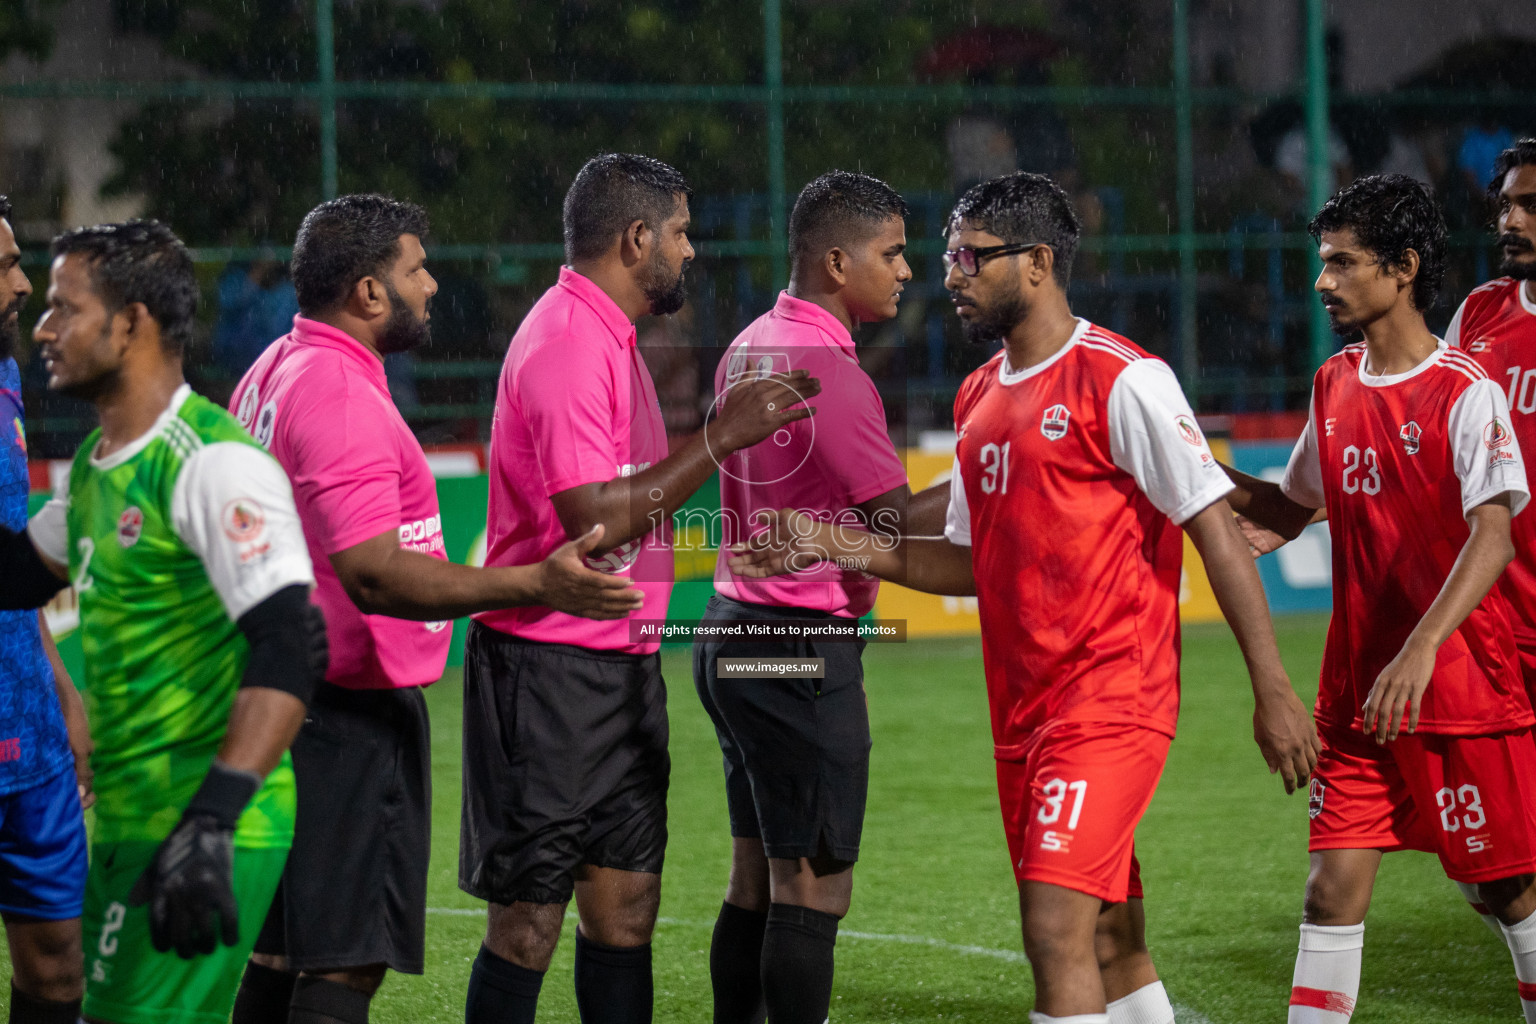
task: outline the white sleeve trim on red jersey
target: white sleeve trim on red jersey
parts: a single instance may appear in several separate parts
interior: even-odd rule
[[[1196,423],[1194,415],[1171,369],[1163,361],[1144,357],[1128,364],[1115,381],[1107,402],[1110,454],[1116,466],[1130,474],[1156,508],[1179,526],[1233,490],[1233,486],[1216,461]]]
[[[288,478],[273,456],[243,442],[215,442],[198,449],[184,464],[173,489],[171,508],[172,528],[202,562],[232,621],[287,585],[313,585],[314,576]]]
[[[1461,348],[1461,326],[1470,296],[1459,305],[1446,329],[1443,340],[1452,348]]]
[[[950,500],[947,508],[944,535],[953,544],[960,546],[972,546],[970,523],[970,514],[961,473],[958,454],[953,463],[950,480]]]
[[[1530,493],[1518,439],[1510,425],[1511,419],[1503,391],[1489,378],[1480,378],[1469,385],[1452,405],[1448,418],[1448,432],[1457,477],[1461,484],[1463,513],[1506,493],[1511,494],[1511,515],[1517,514],[1529,503]]]
[[[1315,509],[1324,507],[1326,501],[1321,471],[1320,452],[1315,423],[1315,392],[1309,402],[1309,418],[1305,429],[1295,444],[1280,485],[1282,493],[1288,498],[1301,506]]]

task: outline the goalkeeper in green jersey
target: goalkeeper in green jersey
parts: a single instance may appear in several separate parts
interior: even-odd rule
[[[220,1024],[228,1019],[243,968],[281,874],[293,831],[296,789],[287,749],[304,718],[306,698],[325,668],[324,627],[307,597],[313,577],[288,481],[280,468],[224,410],[192,393],[182,378],[182,354],[190,339],[197,289],[189,253],[169,229],[155,222],[134,221],[69,231],[55,240],[45,314],[35,329],[51,390],[92,401],[101,421],[74,458],[67,484],[30,522],[25,535],[0,530],[0,608],[38,607],[68,580],[78,593],[98,799],[83,918],[87,1020],[129,1024]]]

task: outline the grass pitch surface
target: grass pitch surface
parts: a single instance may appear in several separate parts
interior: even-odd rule
[[[874,739],[869,807],[851,910],[838,940],[833,1022],[956,1021],[1018,1024],[1026,1019],[1033,988],[1021,948],[1016,895],[1000,824],[979,641],[870,645],[864,660]],[[1183,1023],[1241,1024],[1285,1019],[1307,863],[1305,794],[1288,797],[1268,773],[1251,738],[1251,697],[1238,648],[1224,625],[1185,628],[1182,725],[1156,798],[1137,835],[1147,893],[1148,941]],[[1403,852],[1385,857],[1366,931],[1365,965],[1355,1024],[1512,1021],[1520,1014],[1509,955],[1467,908],[1432,856]],[[664,656],[672,731],[671,833],[655,952],[657,1022],[706,1022],[711,1017],[707,946],[728,873],[729,843],[718,748],[710,724],[694,694],[686,652],[670,649]],[[390,978],[374,1005],[377,1022],[460,1021],[469,968],[484,930],[483,906],[456,889],[459,774],[459,681],[456,671],[429,692],[434,726],[434,836],[426,975]],[[1276,623],[1288,668],[1310,704],[1321,656],[1326,617],[1305,615]],[[576,1021],[570,968],[574,921],[569,919],[541,998],[540,1020]]]
[[[836,1022],[955,1021],[1022,1024],[1033,997],[1029,970],[1021,952],[1016,897],[998,813],[979,641],[870,645],[865,659],[874,741],[869,808],[851,911],[840,934],[832,1019]],[[1185,629],[1182,721],[1160,789],[1137,837],[1146,888],[1149,944],[1183,1024],[1238,1024],[1285,1019],[1307,861],[1305,795],[1287,796],[1265,769],[1251,738],[1251,699],[1238,650],[1224,625]],[[1509,955],[1467,908],[1431,856],[1405,853],[1385,857],[1366,931],[1365,966],[1355,1024],[1512,1021],[1520,1019]],[[664,656],[672,729],[671,835],[655,954],[657,1022],[706,1022],[711,1017],[707,946],[727,875],[729,847],[718,747],[693,690],[686,651],[670,649]],[[374,1003],[373,1021],[384,1024],[461,1021],[467,977],[484,928],[483,906],[457,889],[461,686],[457,669],[429,691],[434,740],[434,834],[425,976],[391,976]],[[1288,667],[1308,703],[1315,687],[1326,617],[1282,618],[1277,624]],[[540,1002],[541,1021],[577,1021],[570,976],[574,921],[569,918]]]

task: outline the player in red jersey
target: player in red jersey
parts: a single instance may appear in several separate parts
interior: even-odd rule
[[[1408,177],[1393,175],[1361,178],[1330,199],[1310,225],[1325,267],[1315,284],[1337,332],[1364,337],[1327,361],[1315,376],[1308,426],[1279,485],[1238,474],[1233,506],[1262,526],[1293,538],[1320,507],[1326,507],[1333,535],[1334,606],[1315,711],[1324,748],[1309,794],[1311,866],[1289,1012],[1291,1024],[1331,1024],[1349,1019],[1358,993],[1365,915],[1382,853],[1402,849],[1434,851],[1453,880],[1474,884],[1518,946],[1536,929],[1536,824],[1526,810],[1536,798],[1536,748],[1530,740],[1534,717],[1520,675],[1508,600],[1493,585],[1513,555],[1509,519],[1530,499],[1524,468],[1502,390],[1470,357],[1433,337],[1423,319],[1444,274],[1445,225],[1427,189]],[[1536,955],[1516,963],[1523,991]]]
[[[1065,194],[1045,176],[1017,173],[987,181],[965,193],[949,221],[946,283],[972,339],[1006,346],[966,380],[956,400],[957,451],[945,537],[897,540],[817,522],[786,509],[771,517],[775,528],[738,547],[733,572],[766,575],[830,558],[923,591],[978,596],[1001,804],[1019,891],[1024,944],[1036,981],[1034,1022],[1173,1024],[1171,1005],[1145,946],[1142,892],[1132,837],[1161,773],[1177,716],[1179,644],[1177,604],[1182,556],[1181,525],[1194,541],[1247,660],[1256,699],[1255,733],[1268,763],[1293,790],[1315,765],[1317,737],[1279,661],[1262,588],[1224,497],[1229,489],[1169,368],[1127,340],[1071,315],[1065,290],[1080,228]]]
[[[1511,427],[1524,450],[1536,450],[1536,365],[1536,139],[1526,137],[1499,155],[1487,192],[1496,212],[1497,242],[1503,252],[1499,278],[1474,289],[1458,309],[1447,330],[1446,342],[1469,353],[1496,383],[1505,386]],[[1514,611],[1513,626],[1528,695],[1536,705],[1536,516],[1520,516],[1510,526],[1516,556],[1499,583]],[[1498,921],[1469,884],[1458,883],[1469,903],[1496,934],[1506,939]],[[1536,989],[1534,985],[1522,999],[1527,1022],[1536,1022]]]

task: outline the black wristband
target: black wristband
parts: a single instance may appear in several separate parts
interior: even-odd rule
[[[184,811],[183,818],[195,815],[205,815],[214,818],[220,827],[233,830],[241,814],[262,783],[262,778],[255,773],[234,769],[215,759],[203,781]]]

